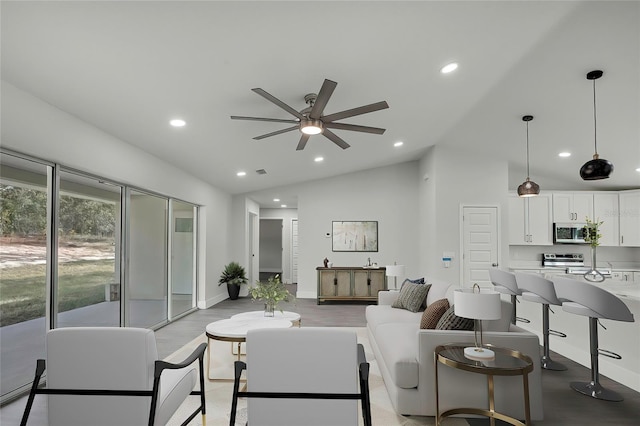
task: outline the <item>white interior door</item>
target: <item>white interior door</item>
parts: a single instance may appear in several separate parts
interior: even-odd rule
[[[475,282],[482,287],[492,287],[488,273],[489,268],[498,266],[499,250],[498,225],[498,207],[463,207],[463,233],[463,274],[462,287],[471,287]]]

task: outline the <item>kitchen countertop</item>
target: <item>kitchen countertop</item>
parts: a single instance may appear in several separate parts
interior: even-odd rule
[[[632,281],[620,281],[607,278],[602,282],[596,283],[587,281],[579,275],[557,274],[554,273],[553,276],[563,275],[587,283],[598,286],[621,298],[624,301],[629,300],[640,301],[640,282]],[[566,267],[512,267],[509,269],[513,271],[524,270],[535,270],[540,271],[544,274],[545,271],[550,272],[560,272],[565,271]],[[624,271],[628,271],[628,269],[624,269]],[[545,277],[549,279],[552,277]]]

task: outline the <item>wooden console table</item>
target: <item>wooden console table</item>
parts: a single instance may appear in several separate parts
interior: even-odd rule
[[[378,292],[387,289],[386,271],[385,267],[372,268],[360,267],[335,267],[331,268],[317,267],[317,303],[321,304],[328,301],[360,301],[373,302],[377,301]]]

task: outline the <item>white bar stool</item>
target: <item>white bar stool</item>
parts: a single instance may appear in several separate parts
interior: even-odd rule
[[[543,322],[543,354],[541,358],[541,367],[548,370],[559,371],[567,370],[566,366],[558,362],[551,359],[549,346],[549,335],[553,334],[559,337],[566,337],[565,334],[554,330],[550,330],[549,325],[549,313],[550,309],[549,305],[561,306],[562,302],[557,297],[553,282],[539,275],[519,272],[515,272],[515,275],[518,287],[522,292],[522,298],[528,301],[542,304]]]
[[[553,281],[558,298],[563,301],[562,306],[564,311],[578,315],[589,316],[589,322],[591,366],[591,382],[571,382],[571,388],[581,393],[594,398],[609,401],[623,401],[622,397],[616,392],[604,388],[599,384],[598,354],[621,360],[621,356],[610,351],[598,348],[598,318],[620,321],[634,322],[634,317],[624,302],[613,294],[597,286],[575,279],[563,277],[555,277]]]
[[[522,291],[518,287],[514,273],[495,268],[491,268],[489,271],[490,280],[493,285],[495,290],[500,293],[509,295],[511,298],[511,302],[513,306],[511,323],[515,325],[517,321],[527,323],[531,322],[527,319],[516,316],[516,310],[517,296],[521,295]]]

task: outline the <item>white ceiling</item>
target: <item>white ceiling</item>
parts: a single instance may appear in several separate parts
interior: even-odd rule
[[[417,1],[221,2],[217,1],[1,2],[2,79],[111,134],[177,166],[232,194],[245,193],[417,159],[433,144],[448,144],[467,156],[482,152],[509,159],[510,189],[525,179],[525,113],[536,116],[530,124],[531,178],[545,189],[618,189],[640,187],[640,103],[640,2],[584,1]],[[296,131],[257,141],[252,137],[290,126],[286,124],[230,120],[230,115],[291,119],[288,114],[249,89],[260,87],[298,110],[305,107],[304,94],[318,91],[325,77],[339,83],[324,112],[328,114],[386,99],[391,108],[346,120],[350,123],[387,128],[384,136],[335,130],[352,147],[344,151],[322,136],[312,136],[304,152],[295,150],[300,135]],[[585,78],[587,71],[604,69],[604,76],[597,82],[598,152],[616,167],[609,180],[583,182],[577,171],[593,154],[594,143],[592,83]],[[459,71],[443,76],[438,70],[452,60],[460,63]],[[167,121],[178,116],[188,122],[184,128],[171,128]],[[566,160],[556,155],[564,149],[574,154]],[[249,173],[242,179],[235,175],[240,169]],[[326,158],[321,164],[312,160],[318,155]],[[267,175],[257,176],[256,169],[266,169]],[[404,147],[393,148],[395,141],[404,141]]]

